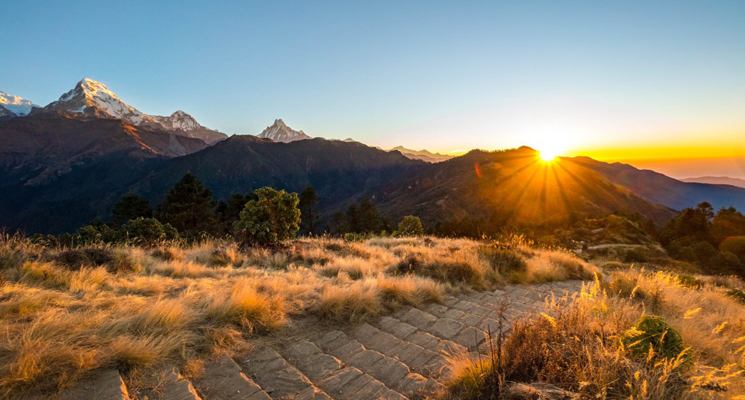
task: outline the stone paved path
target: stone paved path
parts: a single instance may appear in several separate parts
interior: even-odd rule
[[[166,372],[157,390],[147,390],[137,395],[138,399],[179,400],[258,400],[287,399],[310,400],[423,399],[442,389],[453,373],[449,365],[450,357],[465,353],[485,353],[487,332],[497,332],[498,307],[505,302],[509,304],[505,316],[508,323],[528,313],[541,312],[545,307],[544,298],[554,295],[558,298],[581,291],[582,281],[568,281],[533,285],[511,285],[498,290],[468,293],[446,297],[444,304],[431,304],[420,309],[408,307],[374,321],[345,329],[311,333],[306,338],[276,345],[262,344],[253,349],[246,359],[236,361],[225,355],[206,365],[204,375],[192,383],[171,370]],[[62,399],[133,400],[117,371],[109,371],[56,397]]]

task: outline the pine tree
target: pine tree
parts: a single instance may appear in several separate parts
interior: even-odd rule
[[[112,212],[111,223],[115,226],[119,226],[124,224],[131,220],[136,219],[141,217],[146,218],[152,218],[152,210],[147,199],[141,196],[134,194],[125,194],[116,205]]]
[[[156,218],[163,223],[173,225],[185,238],[194,239],[205,233],[212,235],[217,234],[218,227],[217,220],[214,210],[214,204],[211,190],[205,187],[194,175],[187,173],[171,189],[162,203],[157,207]]]
[[[317,218],[314,214],[313,210],[319,199],[313,187],[308,185],[299,195],[299,206],[301,213],[302,222],[301,223],[304,230],[312,235],[315,231],[315,223]]]

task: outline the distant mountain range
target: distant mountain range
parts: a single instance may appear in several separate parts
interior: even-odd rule
[[[680,181],[657,172],[649,170],[641,170],[627,164],[617,163],[610,164],[594,160],[588,157],[577,157],[570,160],[577,164],[596,171],[613,182],[627,188],[638,195],[650,201],[668,206],[677,210],[694,206],[700,202],[707,201],[717,208],[733,206],[740,210],[745,210],[745,189],[739,187]]]
[[[453,158],[453,156],[437,153],[433,153],[429,151],[425,150],[414,150],[406,148],[402,146],[396,146],[388,151],[398,151],[402,154],[408,158],[420,160],[432,163],[442,162],[447,160]]]
[[[637,213],[662,225],[679,210],[705,200],[718,207],[733,206],[745,211],[745,189],[728,185],[683,182],[652,171],[640,170],[626,164],[608,164],[584,157],[558,158],[549,164],[540,160],[536,151],[527,147],[497,152],[472,151],[458,158],[400,147],[385,151],[350,139],[342,141],[311,137],[278,119],[259,135],[226,135],[198,124],[192,117],[180,110],[168,117],[146,115],[123,102],[102,84],[85,78],[58,100],[42,108],[4,93],[6,116],[0,119],[0,194],[0,226],[29,232],[54,233],[72,231],[96,218],[106,220],[121,195],[133,192],[148,198],[153,206],[162,200],[169,188],[187,171],[194,174],[212,189],[217,199],[225,199],[232,193],[247,193],[264,185],[294,191],[313,185],[321,199],[318,209],[322,224],[329,221],[332,215],[362,198],[372,198],[383,214],[395,220],[409,214],[420,216],[429,227],[438,222],[468,219],[482,229],[522,226],[532,228],[563,226],[567,221],[619,211]]]
[[[699,177],[682,179],[683,182],[703,183],[717,185],[729,185],[738,187],[745,188],[745,179],[734,178],[728,177],[721,177],[705,176],[703,177]]]

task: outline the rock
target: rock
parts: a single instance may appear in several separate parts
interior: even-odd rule
[[[507,388],[506,399],[511,400],[571,400],[580,399],[579,394],[567,391],[552,385],[546,383],[536,382],[530,384],[514,382],[509,382]]]

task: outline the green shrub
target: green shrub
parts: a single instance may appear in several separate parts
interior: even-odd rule
[[[725,252],[730,252],[735,254],[741,259],[745,259],[745,236],[736,236],[727,238],[721,243],[719,247],[720,251]]]
[[[127,241],[144,246],[152,246],[160,242],[167,240],[173,240],[178,238],[178,232],[169,224],[162,225],[158,220],[151,218],[145,218],[141,217],[127,222],[122,228],[122,235]]]
[[[84,244],[107,243],[111,243],[117,240],[117,231],[105,224],[99,224],[93,225],[94,224],[80,227],[76,232],[77,236],[77,243]]]
[[[298,207],[299,200],[296,193],[288,193],[283,190],[279,191],[269,187],[264,187],[255,191],[256,199],[248,201],[240,213],[240,218],[234,225],[237,237],[243,246],[276,246],[289,239],[293,238],[299,229],[300,217],[300,211]]]
[[[370,236],[371,235],[362,233],[364,234],[349,232],[345,233],[343,237],[345,241],[352,242],[362,242],[370,237]]]
[[[424,233],[423,225],[419,217],[409,215],[405,216],[399,224],[397,230],[397,235],[406,237],[417,236],[422,236]]]
[[[623,261],[628,263],[641,262],[649,262],[649,257],[647,253],[644,248],[639,247],[630,249],[625,252],[623,257]]]
[[[528,272],[528,268],[527,264],[522,257],[512,250],[495,246],[481,246],[479,249],[479,254],[487,260],[493,269],[503,276]]]
[[[734,288],[727,291],[726,294],[741,303],[745,304],[745,293],[741,290]]]
[[[603,289],[608,291],[610,293],[617,294],[621,297],[640,299],[645,299],[647,295],[638,285],[638,279],[632,274],[621,273],[612,280],[602,282]]]
[[[685,287],[695,289],[699,289],[702,285],[702,281],[692,276],[688,275],[680,275],[679,274],[678,279],[679,284]]]
[[[742,260],[739,256],[732,252],[728,251],[724,251],[721,253],[721,257],[726,265],[731,268],[736,268],[742,266]]]
[[[622,263],[618,261],[609,261],[605,263],[602,266],[603,269],[612,270],[624,269],[625,265]]]
[[[108,271],[113,273],[122,272],[130,272],[138,270],[139,266],[133,261],[125,251],[119,251],[106,247],[89,247],[85,248],[79,248],[67,250],[60,253],[55,257],[55,261],[59,264],[71,270],[78,270],[82,267],[94,267],[105,266]]]
[[[483,284],[483,275],[477,266],[464,262],[456,262],[448,261],[425,263],[415,256],[410,256],[400,261],[388,271],[394,274],[413,274],[430,278],[447,283],[466,283],[474,287],[481,287]]]
[[[60,253],[55,257],[55,261],[59,264],[71,270],[77,270],[85,266],[91,266],[95,267],[103,265],[112,260],[113,260],[113,252],[105,248],[78,248],[64,251]]]
[[[667,324],[661,317],[656,316],[644,315],[636,325],[623,333],[621,337],[622,342],[627,350],[635,356],[642,358],[648,356],[651,349],[656,355],[671,359],[682,357],[685,365],[692,366],[693,359],[691,351],[685,348],[682,338],[678,332]]]
[[[20,267],[25,259],[23,252],[7,246],[2,246],[0,249],[0,270]]]

